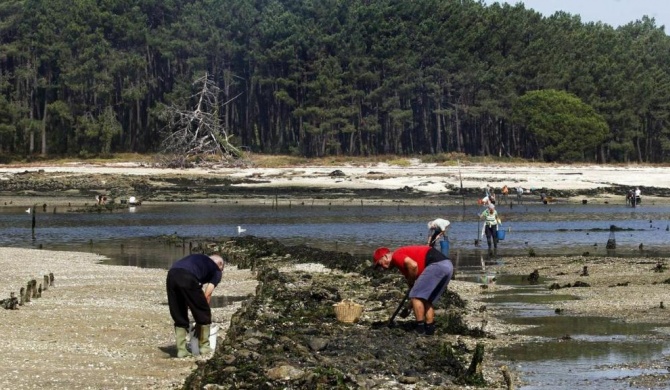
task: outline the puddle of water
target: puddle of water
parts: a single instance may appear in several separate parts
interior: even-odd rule
[[[556,315],[540,317],[520,316],[505,318],[506,321],[515,324],[533,326],[531,328],[518,332],[525,335],[552,338],[560,338],[566,335],[576,338],[587,340],[596,340],[602,336],[607,336],[605,340],[612,341],[625,340],[632,337],[637,338],[644,335],[654,334],[659,326],[658,324],[641,323],[626,323],[618,321],[614,319],[603,317],[576,317],[560,315]]]
[[[567,369],[571,367],[583,367],[588,366],[592,369],[604,365],[615,365],[640,360],[651,360],[661,358],[666,350],[662,344],[654,341],[644,341],[631,338],[613,338],[609,340],[596,342],[582,339],[573,339],[569,340],[557,339],[549,341],[535,342],[511,346],[497,351],[497,357],[502,357],[525,367],[524,371],[533,372],[527,367],[536,364],[540,365],[547,361],[551,361]]]
[[[642,388],[650,388],[646,386],[634,385],[636,377],[643,375],[659,375],[668,373],[667,369],[650,369],[622,368],[602,369],[594,370],[592,364],[568,364],[564,361],[540,360],[536,362],[525,364],[516,368],[524,371],[524,382],[529,384],[519,386],[518,390],[562,390],[569,389],[592,390],[618,390]]]
[[[482,299],[485,302],[492,303],[509,304],[513,303],[523,305],[513,305],[516,306],[524,306],[527,304],[546,304],[569,300],[577,300],[577,297],[570,295],[537,294],[532,292],[522,293],[515,291],[511,292],[506,290],[505,291],[493,292],[491,297]]]
[[[457,274],[457,278],[461,280],[485,284],[493,282],[500,285],[515,286],[527,286],[530,288],[534,288],[538,290],[546,290],[547,287],[544,284],[552,279],[540,276],[537,284],[531,285],[528,279],[528,275],[520,275],[500,274],[493,272],[481,272],[479,267],[475,269],[471,268],[467,269],[460,268],[461,272]]]
[[[600,368],[606,365],[611,366],[662,359],[668,352],[668,344],[650,337],[662,331],[658,324],[642,323],[631,324],[604,317],[575,317],[556,314],[550,307],[551,303],[577,298],[573,296],[549,294],[545,286],[527,286],[521,285],[512,289],[495,292],[485,301],[506,309],[512,314],[504,319],[510,323],[531,326],[516,333],[537,337],[539,341],[507,347],[497,351],[496,357],[514,362],[517,370],[527,385],[519,386],[520,390],[549,389],[625,389],[634,388],[635,377],[642,375],[667,374],[665,369],[656,369]],[[510,281],[519,280],[511,275]]]

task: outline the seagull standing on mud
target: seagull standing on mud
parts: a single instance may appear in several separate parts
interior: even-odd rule
[[[25,212],[30,214],[31,213],[31,209],[29,207],[26,211],[25,209]]]
[[[246,232],[246,229],[243,229],[241,226],[237,226],[238,235],[242,234],[242,233]]]

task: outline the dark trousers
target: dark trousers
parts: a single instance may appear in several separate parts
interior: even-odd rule
[[[200,284],[193,274],[183,269],[172,269],[168,272],[166,284],[169,310],[175,326],[188,329],[189,325],[188,310],[189,308],[197,325],[207,325],[211,324],[211,310]]]
[[[487,240],[488,247],[490,250],[491,246],[491,241],[493,241],[494,248],[497,248],[498,239],[497,232],[497,225],[486,225],[485,229],[485,233]]]

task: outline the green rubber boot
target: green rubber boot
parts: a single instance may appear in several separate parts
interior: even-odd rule
[[[179,327],[175,327],[175,331],[177,351],[177,357],[180,358],[190,357],[193,355],[186,349],[186,338],[188,333],[187,329]]]
[[[208,354],[212,352],[210,345],[210,325],[200,325],[199,334],[199,349],[200,355],[204,355]]]

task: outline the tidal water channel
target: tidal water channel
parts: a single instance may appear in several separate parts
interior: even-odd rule
[[[35,234],[31,230],[32,216],[25,209],[8,206],[0,207],[0,246],[93,252],[108,256],[111,264],[165,269],[188,251],[188,242],[234,236],[241,234],[278,239],[288,245],[304,244],[325,249],[368,255],[378,246],[392,247],[427,243],[427,221],[440,217],[452,221],[449,232],[450,254],[461,274],[473,278],[485,277],[481,269],[482,260],[489,265],[510,256],[526,256],[532,251],[538,256],[563,255],[670,257],[670,206],[663,204],[644,204],[636,208],[605,204],[545,204],[538,203],[497,205],[507,237],[499,243],[498,258],[489,260],[478,214],[484,209],[476,205],[457,206],[411,206],[402,204],[352,203],[327,206],[313,206],[308,204],[243,206],[213,203],[144,205],[119,211],[95,213],[72,213],[63,208],[37,209]],[[489,304],[508,308],[511,322],[536,325],[530,332],[539,339],[536,343],[512,347],[502,352],[505,357],[514,362],[528,384],[520,389],[562,389],[566,388],[607,389],[631,388],[623,378],[655,373],[651,370],[613,368],[619,365],[637,361],[662,359],[670,353],[670,344],[648,340],[660,324],[628,325],[606,318],[578,318],[555,315],[552,306],[556,299],[546,294],[546,286],[519,285],[516,277],[499,276],[496,283],[515,285],[514,289],[494,295]],[[183,239],[184,246],[166,245],[157,237],[174,234]],[[605,248],[610,239],[615,239],[616,249]],[[561,342],[563,335],[570,335],[571,343]],[[567,295],[557,299],[574,299]],[[238,226],[246,231],[238,234]]]

